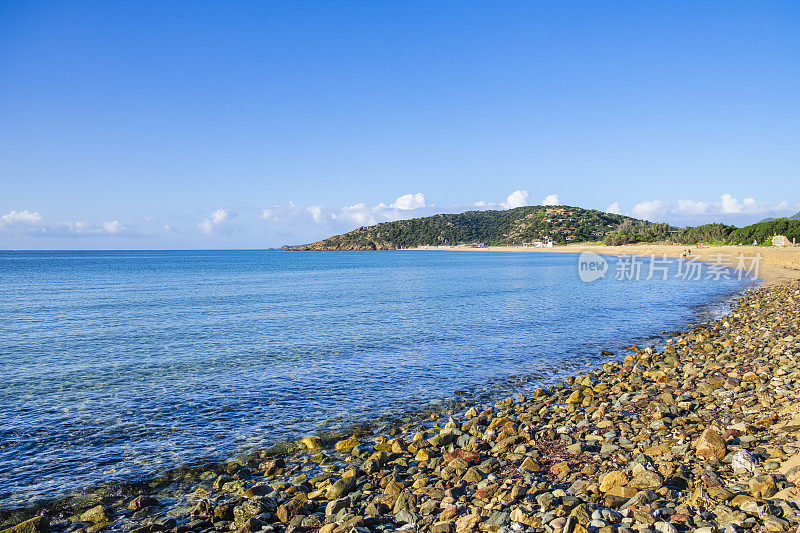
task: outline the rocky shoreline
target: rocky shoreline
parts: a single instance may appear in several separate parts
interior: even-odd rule
[[[49,531],[115,531],[152,532],[283,531],[335,533],[412,530],[446,533],[476,531],[589,532],[796,531],[800,520],[800,418],[800,283],[749,290],[726,318],[699,326],[655,348],[631,349],[625,359],[536,392],[529,398],[509,398],[489,407],[391,428],[386,435],[354,435],[330,442],[307,436],[292,450],[170,476],[138,487],[131,497],[111,492],[72,513],[47,509],[1,533]]]

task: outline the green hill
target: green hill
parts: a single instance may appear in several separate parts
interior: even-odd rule
[[[426,246],[483,243],[490,245],[521,244],[550,238],[556,244],[604,240],[608,235],[628,242],[666,240],[674,229],[666,224],[659,224],[614,214],[568,206],[527,206],[503,211],[473,211],[457,214],[442,214],[421,218],[382,223],[357,229],[348,233],[331,237],[315,243],[285,248],[295,250],[385,250]]]
[[[781,235],[785,236],[790,240],[795,239],[800,240],[800,219],[786,218],[779,218],[769,221],[761,222],[741,228],[736,229],[730,233],[726,239],[726,243],[731,244],[743,244],[748,245],[756,241],[760,244],[766,244],[771,242],[771,238],[775,235]]]
[[[550,239],[556,244],[604,241],[607,245],[618,245],[645,242],[671,242],[688,245],[709,244],[769,244],[773,235],[783,235],[791,239],[800,240],[800,213],[788,218],[767,220],[741,228],[718,223],[678,229],[662,223],[654,223],[625,216],[567,206],[528,206],[502,211],[473,211],[457,214],[440,214],[427,217],[383,223],[359,228],[346,234],[333,236],[312,244],[283,247],[290,250],[389,250],[427,246],[481,243],[488,245],[517,245],[528,242]]]

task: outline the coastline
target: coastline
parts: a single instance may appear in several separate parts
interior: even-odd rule
[[[794,247],[728,246],[714,246],[698,247],[679,245],[652,244],[641,244],[617,246],[575,244],[555,246],[551,248],[536,248],[517,246],[492,246],[477,248],[468,246],[418,247],[406,249],[417,251],[451,251],[545,253],[573,253],[592,252],[602,255],[634,255],[679,258],[685,250],[691,249],[694,257],[700,260],[707,260],[718,254],[734,257],[734,263],[741,253],[748,259],[760,254],[759,278],[764,280],[764,286],[780,285],[800,280],[800,246]]]
[[[506,398],[490,409],[439,422],[434,412],[432,420],[395,426],[384,435],[366,439],[364,434],[327,442],[314,437],[300,441],[305,450],[261,455],[245,461],[211,465],[179,480],[182,504],[169,504],[176,483],[173,475],[167,490],[163,484],[142,482],[135,487],[135,495],[110,492],[70,517],[53,516],[53,530],[133,530],[137,533],[240,530],[299,531],[349,532],[354,527],[391,531],[414,518],[422,531],[495,531],[518,522],[535,531],[586,531],[599,507],[611,532],[639,524],[671,531],[651,508],[649,518],[637,510],[654,502],[674,501],[676,520],[668,521],[677,531],[686,530],[684,516],[699,503],[724,505],[737,499],[739,509],[764,498],[738,498],[750,489],[740,484],[738,493],[706,482],[689,445],[701,428],[696,421],[687,420],[696,431],[674,441],[686,443],[657,448],[674,437],[674,430],[655,439],[630,440],[634,451],[645,453],[646,461],[627,453],[636,465],[627,471],[615,455],[625,455],[631,444],[619,445],[626,432],[610,438],[601,431],[624,423],[637,430],[667,432],[657,423],[690,416],[680,404],[697,400],[687,398],[650,409],[651,402],[662,403],[663,389],[677,386],[668,379],[677,366],[710,363],[696,375],[730,370],[731,360],[708,359],[706,345],[723,346],[732,339],[727,317],[708,325],[701,325],[665,344],[689,353],[687,357],[647,349],[633,351],[622,361],[609,364],[538,392],[530,399]],[[781,295],[797,303],[800,286],[790,284],[789,278],[774,276],[768,286],[750,291],[738,304],[759,300],[758,314],[776,314],[770,305],[788,305],[774,298]],[[682,473],[687,484],[683,491],[666,483],[669,478],[661,459],[685,445],[685,457],[698,472]],[[616,404],[631,405],[639,420],[652,421],[638,429]],[[719,426],[717,436],[734,441],[749,432]],[[775,412],[769,424],[761,424],[760,431],[771,431],[781,417],[786,428],[787,414]],[[718,478],[726,480],[726,459],[709,464]],[[661,475],[661,487],[646,488],[637,477],[655,480]],[[797,308],[787,314],[797,337]],[[534,251],[582,252],[576,246]],[[731,497],[721,503],[710,493],[728,495],[717,488],[729,490]],[[537,519],[559,514],[558,508],[569,512],[546,523]],[[26,523],[45,531],[42,517]],[[582,463],[596,465],[594,472],[575,469]],[[775,471],[762,460],[762,476]],[[800,345],[795,338],[787,343],[799,354]],[[757,373],[738,382],[760,381]],[[619,485],[608,489],[610,472]],[[790,489],[785,477],[774,486]],[[733,364],[745,367],[753,361],[743,359]],[[584,480],[585,495],[575,486]],[[755,449],[734,444],[728,449]],[[653,440],[653,447],[639,445],[646,440]],[[596,253],[613,252],[586,246]],[[686,504],[689,488],[694,503]],[[547,512],[536,510],[558,503]],[[774,406],[761,404],[761,412]],[[458,408],[444,413],[457,415]],[[632,254],[632,247],[619,247]]]

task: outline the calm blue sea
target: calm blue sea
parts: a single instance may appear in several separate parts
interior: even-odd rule
[[[202,459],[221,459],[307,434],[351,426],[360,421],[422,408],[453,397],[457,389],[483,401],[554,381],[591,363],[624,357],[619,348],[679,328],[713,310],[744,285],[736,280],[615,281],[612,275],[590,284],[579,281],[576,254],[410,252],[160,251],[156,252],[0,252],[0,495],[0,507],[13,507],[112,481],[137,479]],[[598,356],[601,349],[614,350],[617,356]]]

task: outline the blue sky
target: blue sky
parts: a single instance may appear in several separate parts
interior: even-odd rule
[[[553,202],[619,212],[684,225],[720,220],[740,224],[800,210],[800,3],[796,2],[234,2],[4,2],[0,3],[0,248],[242,248],[306,242],[373,222],[435,213]]]

